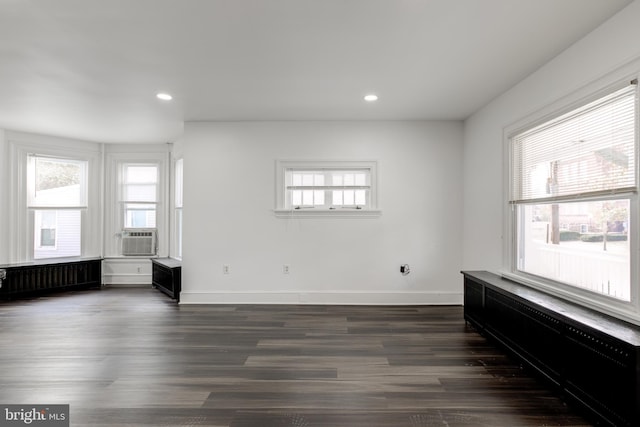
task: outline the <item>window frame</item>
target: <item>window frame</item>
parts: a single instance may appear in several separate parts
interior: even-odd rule
[[[275,215],[280,218],[299,217],[377,217],[381,215],[378,197],[378,161],[348,161],[344,160],[332,161],[298,160],[276,160],[275,195]],[[297,209],[288,205],[287,186],[287,175],[292,171],[322,171],[328,173],[334,171],[339,172],[362,171],[367,171],[369,179],[368,187],[369,197],[367,205],[356,209],[356,205],[350,205],[342,209],[331,208],[326,201],[322,207],[304,208]],[[325,192],[332,191],[327,186],[323,186]]]
[[[159,163],[155,162],[124,161],[119,164],[120,171],[120,181],[118,187],[119,191],[118,198],[121,210],[122,229],[142,229],[157,230],[158,226],[158,215],[159,201],[161,197],[160,190],[160,178],[161,172]],[[155,182],[151,183],[141,182],[131,182],[126,179],[126,171],[128,167],[154,167],[156,170]],[[129,200],[126,189],[130,186],[153,186],[155,190],[154,201],[140,200]],[[155,226],[139,226],[135,225],[127,226],[128,218],[128,213],[142,212],[146,212],[152,210],[154,213],[154,217]],[[128,207],[135,204],[136,208]],[[149,205],[149,209],[144,208]]]
[[[184,159],[180,157],[174,160],[173,165],[173,176],[174,176],[172,193],[173,205],[173,239],[172,255],[177,259],[182,259],[183,222],[184,177]]]
[[[6,135],[9,151],[10,165],[8,174],[10,182],[9,205],[15,207],[9,211],[10,222],[14,225],[8,234],[9,241],[8,262],[30,262],[36,260],[50,259],[49,257],[35,257],[35,210],[75,210],[80,212],[81,220],[80,243],[80,257],[100,256],[101,252],[102,233],[96,233],[92,230],[99,230],[101,222],[101,148],[100,144],[63,138],[12,131],[7,131]],[[85,176],[86,196],[83,205],[66,208],[57,206],[30,206],[29,188],[31,177],[29,177],[29,162],[32,155],[64,160],[86,162]],[[60,258],[54,255],[51,259]]]
[[[137,164],[141,165],[152,164],[158,167],[158,180],[156,209],[157,257],[168,256],[169,252],[169,234],[170,225],[169,221],[170,213],[166,208],[170,201],[169,180],[168,176],[170,171],[170,146],[166,144],[131,144],[112,144],[105,147],[105,170],[104,249],[104,258],[109,259],[133,259],[137,256],[123,256],[121,252],[121,234],[124,228],[124,210],[121,202],[122,186],[122,164]],[[149,258],[149,256],[140,256],[137,258]]]
[[[31,230],[34,238],[31,257],[35,260],[82,256],[82,236],[84,232],[83,223],[83,211],[87,210],[88,190],[88,175],[89,161],[82,159],[58,156],[44,155],[37,153],[28,153],[27,158],[27,199]],[[77,200],[70,202],[60,202],[59,198],[54,201],[37,198],[37,174],[39,161],[78,166],[79,178]],[[78,229],[80,235],[78,253],[68,253],[60,243],[58,231],[59,227],[59,214],[64,211],[74,211],[79,213],[79,219]],[[42,229],[37,221],[45,213],[51,213],[55,214],[54,245],[42,245]],[[71,246],[75,251],[75,244]]]
[[[630,199],[629,218],[630,230],[629,237],[630,253],[629,257],[630,267],[630,301],[623,301],[609,296],[518,270],[518,205],[510,202],[512,194],[512,146],[514,136],[521,134],[542,124],[553,120],[607,95],[637,79],[637,71],[630,74],[615,77],[611,76],[589,85],[571,94],[511,125],[504,128],[503,135],[503,164],[508,165],[504,170],[503,204],[505,211],[503,225],[504,234],[503,245],[503,267],[501,273],[505,277],[581,305],[636,324],[640,324],[640,291],[639,274],[640,258],[638,251],[640,224],[640,199],[637,193],[631,192],[587,197],[583,201],[613,200]],[[636,187],[640,178],[638,171],[639,146],[640,89],[636,83],[635,121],[635,149]]]

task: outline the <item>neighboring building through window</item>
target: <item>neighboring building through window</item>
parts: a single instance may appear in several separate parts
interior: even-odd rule
[[[637,85],[634,83],[610,92],[587,104],[510,137],[511,153],[511,191],[510,202],[514,207],[514,236],[513,271],[534,277],[538,277],[561,286],[579,288],[624,302],[630,302],[632,295],[632,273],[635,260],[631,250],[632,238],[638,234],[637,215],[631,213],[637,209],[637,178],[638,159],[636,138],[637,104]]]

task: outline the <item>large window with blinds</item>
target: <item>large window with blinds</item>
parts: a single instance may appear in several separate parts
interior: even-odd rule
[[[638,156],[637,141],[637,80],[608,91],[588,102],[527,129],[516,132],[509,137],[511,163],[510,184],[510,197],[513,230],[512,271],[567,289],[573,288],[622,302],[630,302],[633,296],[632,273],[636,267],[634,253],[638,232],[637,207]]]

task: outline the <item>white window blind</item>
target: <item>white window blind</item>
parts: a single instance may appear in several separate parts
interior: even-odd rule
[[[512,137],[511,203],[549,202],[637,192],[635,127],[636,88],[637,80],[631,84],[561,116]]]
[[[123,164],[122,201],[124,205],[124,228],[156,228],[156,219],[158,199],[158,165],[154,164]]]

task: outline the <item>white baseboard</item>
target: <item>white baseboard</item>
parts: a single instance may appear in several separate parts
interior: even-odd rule
[[[463,305],[463,294],[458,292],[408,293],[226,293],[186,292],[182,291],[180,295],[180,304],[309,304],[332,305]]]

